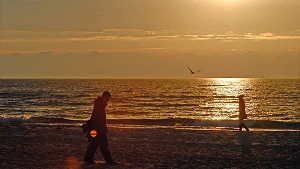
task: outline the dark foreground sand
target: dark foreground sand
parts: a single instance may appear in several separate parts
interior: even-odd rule
[[[81,163],[88,143],[85,136],[80,127],[68,127],[58,128],[54,126],[50,127],[40,126],[24,126],[0,125],[0,169],[23,168],[43,169],[46,168],[69,168],[73,169],[82,168],[118,168],[122,169],[127,168],[203,168],[299,168],[300,152],[300,132],[287,132],[281,131],[277,132],[271,131],[266,132],[260,131],[253,132],[213,131],[198,131],[156,128],[158,129],[132,129],[110,128],[108,136],[110,148],[113,158],[122,164],[117,166],[109,166],[103,163],[92,165]],[[95,159],[103,162],[102,154],[97,149]]]

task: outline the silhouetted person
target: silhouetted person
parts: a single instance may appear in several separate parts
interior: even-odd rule
[[[247,116],[245,110],[245,102],[243,96],[244,98],[244,95],[240,95],[238,96],[239,102],[239,131],[242,131],[243,126],[248,132],[249,130],[245,124],[244,125],[243,119],[247,119]]]
[[[106,114],[105,109],[111,97],[111,95],[108,91],[104,91],[101,98],[100,96],[95,100],[94,104],[94,108],[90,120],[87,122],[88,126],[88,131],[87,136],[89,141],[89,145],[86,151],[85,157],[84,158],[84,162],[91,164],[92,164],[96,163],[93,161],[94,154],[96,151],[98,147],[99,147],[104,158],[107,164],[117,164],[116,162],[112,160],[108,146],[107,132],[108,132],[106,120]],[[90,132],[93,130],[96,130],[96,135],[91,136]]]

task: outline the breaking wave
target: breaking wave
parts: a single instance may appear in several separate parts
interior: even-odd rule
[[[238,120],[200,120],[194,119],[172,118],[169,119],[108,119],[107,122],[108,124],[129,125],[133,125],[156,126],[174,126],[195,127],[219,127],[230,128],[238,126]],[[39,124],[50,125],[57,124],[78,125],[86,122],[87,119],[68,119],[64,118],[42,117],[15,116],[5,117],[7,116],[0,116],[0,124]],[[257,120],[247,120],[245,122],[247,126],[251,128],[272,129],[287,129],[300,130],[300,122],[287,122],[279,121]]]

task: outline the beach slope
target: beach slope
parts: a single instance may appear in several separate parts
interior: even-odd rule
[[[88,143],[86,138],[80,127],[34,126],[0,125],[0,160],[0,168],[6,169],[13,168],[47,168],[51,169],[62,168],[74,169],[87,168],[176,168],[297,168],[299,163],[300,151],[300,132],[294,131],[264,131],[242,132],[223,130],[183,130],[168,128],[110,128],[108,133],[109,147],[113,158],[121,164],[114,166],[105,165],[100,150],[97,150],[95,157],[99,164],[94,165],[87,165],[82,162],[85,151]]]

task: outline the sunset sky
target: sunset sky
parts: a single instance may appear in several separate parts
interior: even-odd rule
[[[0,0],[0,77],[19,78],[87,77],[96,78],[196,78],[219,77],[254,77],[285,78],[300,78],[300,0]],[[189,74],[187,67],[196,70],[201,69],[202,71],[194,75]]]

